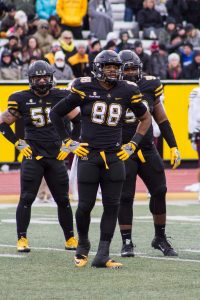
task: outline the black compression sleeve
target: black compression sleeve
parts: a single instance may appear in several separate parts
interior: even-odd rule
[[[175,147],[177,147],[177,145],[175,137],[169,121],[167,120],[163,122],[159,124],[158,124],[162,135],[164,139],[165,139],[167,143],[170,148]]]
[[[134,133],[136,134],[132,137],[131,142],[133,142],[137,147],[143,138],[145,136],[139,133]]]
[[[16,136],[9,125],[8,124],[4,122],[5,123],[1,123],[0,126],[0,133],[2,133],[7,140],[14,144],[16,143],[18,139],[17,138]]]
[[[73,124],[73,128],[71,134],[71,138],[74,140],[79,140],[81,128],[81,123],[80,112],[76,117],[71,120],[71,121]]]

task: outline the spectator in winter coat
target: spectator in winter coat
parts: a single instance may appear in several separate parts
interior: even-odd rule
[[[72,68],[74,75],[76,78],[79,77],[90,76],[90,71],[89,58],[87,53],[86,52],[86,47],[84,43],[79,43],[77,46],[77,53],[70,57],[68,60],[69,63]]]
[[[180,61],[180,56],[176,53],[171,53],[168,57],[167,75],[167,79],[175,79],[173,80],[181,79],[182,77],[182,69]]]
[[[149,56],[146,52],[145,54],[142,43],[140,40],[136,40],[133,45],[132,51],[133,49],[134,51],[139,57],[143,64],[143,72],[146,76],[147,75],[151,74],[151,67],[150,54]]]
[[[136,20],[137,17],[138,10],[139,12],[143,7],[143,0],[126,0],[125,2],[125,6],[124,21],[129,22],[133,21],[133,15]]]
[[[56,15],[56,6],[57,0],[36,0],[36,12],[41,20],[42,19],[48,20],[50,16],[55,15]]]
[[[57,0],[56,8],[58,16],[61,18],[61,24],[63,28],[63,30],[70,30],[73,34],[75,39],[81,39],[82,37],[82,30],[83,18],[85,17],[87,10],[87,0],[75,0],[77,1],[71,0]]]
[[[166,48],[164,44],[159,44],[157,49],[156,49],[153,51],[152,52],[150,60],[151,60],[151,74],[154,76],[159,78],[160,79],[166,79],[167,77],[167,70],[168,56]]]
[[[155,0],[144,0],[143,9],[141,9],[138,13],[137,18],[139,25],[140,30],[143,30],[143,37],[146,38],[157,38],[160,30],[163,26],[163,23],[162,18],[159,12],[155,10]]]
[[[77,53],[77,51],[74,43],[73,36],[72,32],[67,30],[66,30],[64,31],[63,31],[59,39],[60,44],[61,48],[64,53],[66,58],[66,62],[68,62],[68,59],[76,53]]]
[[[12,62],[12,52],[6,49],[4,50],[3,51],[1,56],[0,69],[0,79],[7,80],[17,80],[21,79],[21,68]]]
[[[34,35],[35,38],[37,39],[39,47],[42,51],[44,54],[49,52],[50,51],[53,40],[52,34],[51,36],[48,31],[49,30],[49,26],[47,21],[45,20],[40,20],[38,24],[38,29],[36,33]]]
[[[167,0],[166,5],[168,13],[169,16],[173,17],[176,21],[177,24],[181,24],[182,23],[184,19],[184,15],[188,9],[187,0]]]
[[[3,32],[7,32],[9,29],[10,28],[14,26],[15,25],[15,21],[14,17],[16,13],[16,6],[13,4],[8,4],[7,7],[7,13],[3,19],[2,18],[1,27],[1,31]]]
[[[89,7],[88,12],[90,23],[90,30],[98,39],[102,40],[106,39],[107,34],[112,31],[113,31],[113,26],[112,11],[110,2],[107,0],[91,0],[89,3]]]
[[[199,79],[200,77],[200,51],[198,50],[197,50],[194,55],[194,59],[192,63],[190,65],[183,68],[183,78],[186,79]]]
[[[185,41],[190,43],[192,44],[194,48],[200,48],[200,31],[196,28],[195,28],[193,24],[189,23],[185,26],[186,38],[186,40]]]
[[[54,78],[55,76],[56,80],[70,80],[74,79],[74,76],[71,67],[67,64],[65,62],[65,56],[63,52],[61,51],[59,51],[55,53],[55,62],[53,66],[54,74]]]

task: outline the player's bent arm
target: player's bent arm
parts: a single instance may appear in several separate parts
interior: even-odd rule
[[[0,123],[0,131],[7,140],[14,144],[16,143],[18,139],[12,130],[10,126],[12,124],[17,120],[17,117],[12,115],[8,110],[1,114]]]

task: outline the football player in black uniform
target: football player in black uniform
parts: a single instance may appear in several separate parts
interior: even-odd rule
[[[165,234],[166,214],[166,194],[167,188],[163,162],[153,142],[153,128],[151,126],[140,144],[140,150],[132,155],[125,163],[126,167],[126,180],[124,184],[120,203],[119,218],[118,216],[123,244],[121,252],[121,257],[129,257],[134,256],[132,236],[133,202],[135,191],[136,177],[139,175],[147,187],[150,194],[150,210],[153,216],[155,231],[155,236],[152,242],[152,247],[161,250],[165,256],[177,256],[176,252],[168,241]],[[123,63],[123,71],[122,73],[123,79],[132,81],[137,83],[142,94],[142,100],[145,104],[157,123],[164,138],[168,144],[171,150],[171,162],[173,170],[180,165],[180,156],[174,134],[167,117],[160,99],[163,92],[163,87],[159,79],[152,76],[142,76],[142,64],[138,56],[130,50],[125,50],[118,53]],[[137,117],[128,109],[125,116],[125,122],[123,128],[123,143],[127,143],[137,127],[138,123]]]
[[[44,177],[55,201],[58,207],[58,217],[61,228],[62,227],[66,241],[65,246],[66,249],[76,249],[77,245],[77,241],[74,237],[73,228],[73,219],[72,212],[68,197],[68,176],[65,164],[62,160],[65,159],[68,153],[61,151],[62,142],[54,128],[49,117],[49,113],[52,107],[64,97],[68,91],[53,87],[53,72],[51,66],[45,61],[40,60],[33,63],[29,68],[28,73],[30,88],[31,89],[14,93],[8,98],[8,109],[2,114],[1,119],[0,130],[8,140],[12,142],[15,146],[24,156],[21,167],[21,189],[20,200],[16,211],[17,231],[18,236],[17,249],[20,252],[30,252],[27,236],[27,230],[29,225],[31,214],[31,207],[36,197],[42,178]],[[16,121],[19,118],[23,118],[25,129],[25,140],[18,140],[9,125]],[[78,108],[69,113],[67,117],[74,123],[74,130],[72,134],[73,138],[78,138],[80,133],[80,111]]]
[[[88,236],[90,221],[90,214],[95,204],[97,191],[100,183],[102,193],[103,211],[100,226],[100,240],[97,253],[92,263],[93,267],[115,268],[122,267],[120,263],[114,261],[109,258],[109,250],[117,220],[120,195],[125,177],[125,169],[123,160],[127,159],[134,151],[149,127],[151,123],[151,118],[144,104],[141,103],[141,94],[136,84],[124,81],[119,81],[120,72],[122,63],[117,53],[111,50],[104,50],[95,57],[93,68],[94,78],[88,77],[83,77],[75,80],[72,85],[71,94],[54,107],[50,113],[50,117],[55,127],[58,131],[67,148],[81,157],[78,162],[78,187],[79,201],[76,216],[77,227],[79,238],[75,259],[75,265],[79,267],[85,266],[88,261],[88,255],[90,248],[90,244]],[[81,112],[81,137],[82,145],[66,136],[62,122],[62,117],[78,106],[80,106]],[[122,146],[122,125],[125,112],[129,107],[141,121],[137,129],[135,135],[131,137],[127,144]]]

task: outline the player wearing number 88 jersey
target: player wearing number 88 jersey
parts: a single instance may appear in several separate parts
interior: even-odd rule
[[[76,212],[76,218],[79,241],[75,259],[76,266],[81,267],[87,264],[90,247],[90,243],[88,237],[91,211],[95,204],[97,191],[100,183],[102,192],[103,212],[100,228],[100,240],[97,253],[91,265],[97,267],[117,268],[122,264],[112,261],[109,257],[109,249],[115,228],[117,219],[119,200],[125,175],[125,170],[123,160],[130,152],[132,153],[150,126],[151,120],[146,108],[141,102],[141,94],[136,84],[119,80],[121,68],[121,61],[116,52],[110,51],[103,51],[95,57],[93,73],[95,78],[88,77],[76,79],[72,84],[71,93],[67,98],[63,100],[53,108],[50,114],[51,119],[63,140],[67,139],[62,123],[62,117],[76,107],[80,105],[81,113],[81,142],[88,145],[85,155],[79,155],[78,168],[78,187],[79,199],[78,208]],[[127,108],[130,108],[141,121],[134,136],[129,144],[125,147],[121,149],[122,143],[122,129],[123,119]],[[66,145],[70,142],[68,139]],[[69,146],[73,145],[72,141]]]

